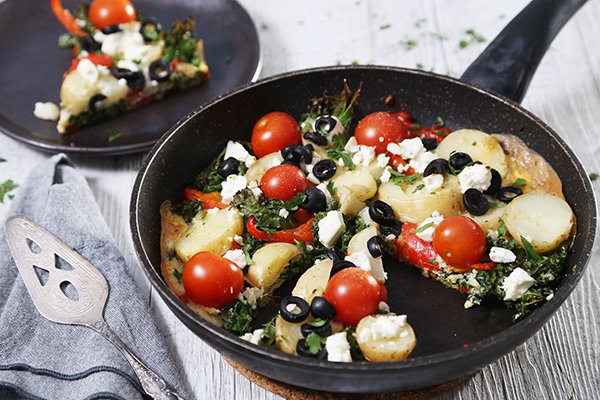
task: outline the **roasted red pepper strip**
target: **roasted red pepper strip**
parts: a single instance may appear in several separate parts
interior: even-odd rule
[[[227,205],[221,202],[221,195],[215,192],[213,193],[206,193],[190,188],[184,188],[184,198],[187,200],[200,200],[202,203],[202,209],[209,209],[213,208],[226,209]]]
[[[63,8],[61,0],[50,0],[50,3],[52,10],[59,21],[67,30],[69,33],[76,34],[82,34],[80,27],[75,17],[71,14],[69,10]]]
[[[246,228],[249,233],[256,238],[262,241],[271,242],[282,242],[294,244],[297,242],[303,242],[309,244],[313,241],[312,225],[314,218],[295,228],[278,231],[270,235],[266,232],[259,230],[256,225],[257,223],[255,217],[250,217],[246,224]]]
[[[314,217],[313,213],[312,213],[308,211],[303,208],[298,208],[298,210],[293,214],[293,218],[299,222],[304,223],[308,221]]]
[[[114,63],[114,59],[108,55],[93,53],[85,57],[81,58],[74,58],[70,67],[68,71],[64,74],[64,78],[70,73],[76,69],[78,65],[83,59],[87,59],[93,63],[94,65],[99,66],[99,65],[104,66],[108,68],[112,67]]]

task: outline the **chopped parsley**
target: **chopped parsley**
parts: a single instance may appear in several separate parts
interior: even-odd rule
[[[262,197],[258,199],[253,194],[251,189],[246,188],[235,195],[230,205],[238,208],[246,221],[251,217],[255,218],[260,229],[270,234],[282,229],[289,229],[295,227],[291,214],[286,217],[280,216],[280,210],[284,209],[288,211],[296,211],[306,196],[304,193],[298,193],[292,199],[287,202],[272,198],[268,198]]]
[[[407,51],[411,50],[417,46],[417,42],[416,39],[407,39],[401,42],[405,47]]]
[[[264,332],[259,342],[260,345],[268,347],[275,348],[276,328],[276,324],[277,314],[269,321],[263,325]]]
[[[172,212],[181,216],[188,225],[202,208],[202,202],[199,200],[185,200],[180,203],[172,207]]]
[[[385,30],[390,28],[391,26],[391,24],[384,24],[386,25],[381,25],[380,28],[380,30]]]
[[[4,182],[0,184],[0,203],[4,203],[4,199],[6,194],[13,190],[17,187],[13,180],[9,179],[4,181]],[[11,195],[8,195],[9,198],[12,199]]]
[[[168,63],[176,59],[182,62],[186,62],[196,66],[200,65],[196,50],[196,40],[194,36],[195,22],[190,16],[183,21],[174,21],[170,30],[164,33],[164,40],[165,44],[163,57]]]
[[[224,61],[226,64],[230,64],[233,60],[233,55],[229,54],[225,59]]]
[[[437,116],[436,119],[436,123],[439,127],[443,127],[445,126],[445,122],[443,118],[441,116]]]
[[[513,186],[518,187],[524,186],[527,183],[525,179],[521,178],[517,178],[513,184]]]
[[[599,175],[598,173],[593,172],[589,174],[589,177],[591,181],[596,181],[598,179]]]
[[[112,134],[108,137],[108,143],[112,143],[116,141],[121,138],[121,133],[117,132]]]
[[[311,354],[316,355],[320,353],[327,339],[313,332],[312,332],[305,338],[305,345]]]
[[[0,163],[6,162],[7,160],[5,158],[1,157],[0,158]]]
[[[253,310],[252,305],[239,300],[234,303],[226,307],[222,312],[224,323],[224,328],[239,335],[243,334],[249,331],[254,315],[255,310]]]
[[[328,182],[326,187],[329,193],[333,196],[335,196],[337,193],[337,189],[335,186],[335,185],[334,181],[329,181],[331,182]]]
[[[467,47],[472,43],[481,43],[486,41],[486,38],[479,34],[473,29],[468,29],[464,32],[468,37],[468,38],[460,40],[459,42],[459,46],[462,50],[463,49]]]
[[[402,187],[404,189],[422,179],[422,174],[405,175],[405,174],[389,169],[391,175],[390,182]]]
[[[355,336],[355,327],[347,327],[345,330],[347,340],[350,346],[351,357],[353,361],[364,361],[365,359],[364,355],[361,350],[358,344],[357,340]]]
[[[416,21],[415,22],[414,26],[417,28],[421,28],[422,24],[424,24],[427,20],[427,18],[421,18]]]
[[[527,239],[520,235],[520,239],[522,243],[526,253],[528,259],[535,261],[539,261],[541,260],[541,256],[536,252],[531,244]]]
[[[209,193],[212,192],[221,191],[222,187],[221,183],[225,180],[218,174],[218,170],[223,161],[225,150],[224,148],[221,152],[206,170],[199,174],[196,178],[193,187],[203,192]]]

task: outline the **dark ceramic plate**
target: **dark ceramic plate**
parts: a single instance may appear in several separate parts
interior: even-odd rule
[[[192,16],[197,23],[196,36],[204,39],[207,62],[212,74],[211,78],[202,85],[183,92],[173,94],[159,101],[124,114],[117,118],[84,128],[75,134],[61,135],[56,131],[55,122],[39,120],[33,114],[34,104],[38,101],[51,101],[58,104],[63,73],[69,68],[71,61],[71,50],[57,48],[58,35],[66,31],[55,18],[47,0],[8,0],[0,5],[0,115],[0,131],[15,139],[48,152],[82,153],[94,155],[110,155],[132,153],[147,150],[179,119],[198,106],[238,86],[256,80],[260,69],[260,49],[256,28],[245,10],[234,0],[177,0],[166,2],[159,0],[134,0],[136,9],[146,15],[154,16],[165,26],[170,26],[173,20]],[[72,9],[78,4],[90,1],[72,0],[64,3],[65,7]],[[118,139],[109,144],[109,137],[117,133],[121,134]]]

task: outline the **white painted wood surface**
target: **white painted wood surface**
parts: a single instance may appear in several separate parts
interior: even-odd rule
[[[258,27],[263,50],[264,65],[261,77],[301,68],[355,62],[412,67],[419,65],[439,73],[458,76],[487,44],[474,43],[463,49],[459,49],[459,40],[467,38],[464,30],[472,28],[490,41],[524,5],[526,1],[434,0],[421,1],[399,0],[335,0],[323,1],[241,0]],[[596,245],[588,271],[569,300],[538,334],[511,353],[484,369],[466,384],[440,397],[444,399],[599,399],[600,394],[600,254]],[[129,234],[128,219],[129,199],[132,185],[143,155],[99,159],[72,157],[74,162],[87,179],[132,273],[146,294],[163,330],[186,383],[197,399],[247,400],[280,398],[259,388],[238,374],[214,351],[193,334],[169,312],[140,271]],[[562,135],[578,155],[589,172],[600,172],[600,45],[600,1],[588,3],[561,32],[540,65],[523,104]],[[10,178],[18,183],[23,181],[31,168],[48,156],[0,135],[0,155],[9,161],[0,165],[0,182]],[[7,200],[0,207],[0,221],[7,207]],[[416,46],[410,48],[410,40],[416,40]],[[598,180],[594,184],[596,191],[600,186]],[[216,64],[224,60],[208,60]],[[420,28],[414,24],[421,19]],[[448,38],[442,41],[437,34]]]

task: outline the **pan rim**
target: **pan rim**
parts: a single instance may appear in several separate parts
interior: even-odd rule
[[[509,352],[529,338],[554,314],[575,288],[582,276],[589,262],[596,235],[597,218],[596,199],[590,180],[579,158],[559,135],[538,117],[510,99],[475,85],[450,77],[429,72],[392,66],[370,66],[335,66],[311,68],[282,73],[247,84],[222,95],[199,107],[182,118],[164,134],[145,157],[134,184],[130,206],[130,227],[136,253],[146,276],[172,311],[176,310],[190,322],[202,328],[202,338],[209,341],[217,339],[228,345],[232,349],[238,348],[256,358],[266,358],[274,362],[285,362],[289,368],[304,368],[308,366],[315,369],[315,374],[322,371],[351,373],[397,373],[408,369],[428,367],[455,360],[468,359],[472,354],[489,352],[492,348],[504,348],[495,359]],[[408,359],[400,362],[380,363],[361,362],[343,363],[335,363],[303,358],[267,348],[253,345],[233,334],[210,324],[186,306],[169,290],[147,255],[141,239],[138,210],[140,189],[145,181],[148,169],[155,161],[162,148],[187,122],[206,109],[231,97],[265,84],[288,78],[317,73],[335,71],[386,71],[440,79],[483,94],[523,115],[548,133],[557,142],[563,153],[568,155],[581,173],[583,185],[590,202],[589,229],[585,232],[586,238],[581,254],[573,264],[576,269],[574,279],[568,282],[567,287],[562,282],[555,294],[552,302],[547,302],[525,319],[496,334],[472,344],[467,347]],[[534,331],[529,333],[531,327],[535,327]],[[482,367],[474,365],[474,369]]]

